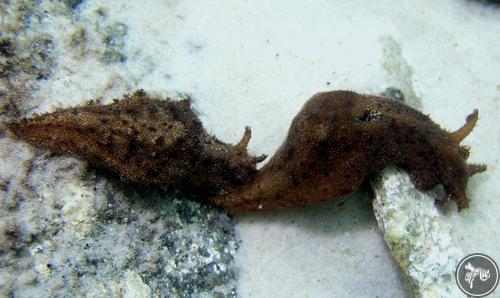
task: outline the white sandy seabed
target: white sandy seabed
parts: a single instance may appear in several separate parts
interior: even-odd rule
[[[480,122],[465,142],[472,147],[471,161],[487,163],[488,171],[471,179],[468,189],[472,207],[458,214],[454,206],[443,208],[442,216],[450,223],[454,239],[465,252],[483,252],[500,261],[500,240],[498,229],[500,198],[498,153],[500,148],[500,48],[500,8],[473,1],[458,0],[356,1],[107,1],[84,1],[74,12],[95,31],[95,10],[105,8],[107,23],[120,22],[127,28],[124,44],[125,62],[109,67],[90,57],[78,62],[61,47],[55,74],[41,86],[36,96],[41,103],[38,112],[51,110],[55,107],[79,104],[90,98],[101,96],[105,102],[141,87],[165,96],[187,91],[193,97],[195,107],[207,129],[224,141],[237,142],[246,124],[252,126],[253,134],[249,147],[253,154],[272,154],[284,139],[291,120],[310,96],[319,91],[338,89],[348,89],[375,94],[390,86],[399,88],[425,112],[445,128],[454,130],[463,124],[466,115],[476,108],[480,110]],[[375,221],[368,192],[359,192],[344,199],[302,209],[237,217],[237,231],[241,241],[235,263],[239,267],[238,294],[243,297],[400,297],[409,295],[400,273],[387,248]],[[54,35],[66,34],[64,20],[55,17],[44,23]]]

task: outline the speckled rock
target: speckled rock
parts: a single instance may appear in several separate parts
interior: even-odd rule
[[[84,295],[89,291],[95,296],[113,296],[117,293],[147,293],[149,288],[153,296],[192,296],[235,295],[234,280],[235,272],[231,264],[237,245],[234,235],[231,219],[219,211],[177,198],[158,189],[143,189],[133,186],[125,186],[118,181],[98,175],[92,170],[86,169],[86,164],[72,158],[56,158],[41,152],[32,153],[25,144],[12,142],[9,138],[1,138],[0,145],[2,170],[0,176],[2,187],[0,217],[0,296],[14,295],[19,296],[51,296]]]
[[[456,285],[454,275],[455,269],[464,254],[453,240],[450,234],[450,228],[439,213],[438,209],[434,204],[434,196],[432,192],[424,193],[415,188],[411,182],[407,173],[401,170],[390,167],[382,171],[371,183],[375,193],[375,198],[373,202],[375,216],[393,256],[407,278],[415,297],[464,297]]]
[[[25,145],[2,138],[0,144],[2,171],[0,179],[3,185],[0,215],[1,235],[0,244],[0,295],[38,296],[42,293],[53,295],[84,295],[90,288],[96,296],[113,296],[115,290],[130,292],[151,290],[153,296],[175,295],[179,296],[224,294],[230,296],[234,294],[233,281],[235,273],[230,264],[237,247],[231,221],[226,215],[218,211],[179,199],[160,190],[142,189],[131,186],[124,186],[118,181],[109,180],[86,169],[85,164],[71,158],[53,158],[46,154],[31,156],[30,151]],[[133,277],[136,283],[122,282]],[[12,151],[19,152],[13,156],[7,153]]]

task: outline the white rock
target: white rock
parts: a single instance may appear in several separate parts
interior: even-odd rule
[[[151,289],[144,283],[139,275],[135,272],[131,270],[127,270],[124,275],[124,278],[122,282],[122,287],[121,293],[123,298],[142,298],[151,297]]]
[[[375,195],[373,203],[376,218],[379,225],[384,234],[384,238],[393,255],[406,277],[416,297],[465,297],[458,288],[454,276],[456,267],[464,254],[451,238],[449,225],[443,219],[434,203],[434,196],[429,192],[421,192],[412,184],[407,173],[399,169],[389,167],[384,170],[375,178],[371,182]]]

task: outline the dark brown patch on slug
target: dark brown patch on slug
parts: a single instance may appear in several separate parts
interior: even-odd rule
[[[173,101],[168,99],[164,100],[151,98],[142,91],[138,92],[112,104],[102,105],[91,102],[85,106],[60,110],[8,125],[9,130],[17,137],[37,146],[47,148],[57,153],[63,154],[67,153],[87,159],[93,165],[119,174],[122,179],[144,184],[168,186],[199,196],[209,196],[227,192],[236,187],[246,183],[257,173],[255,165],[264,158],[249,156],[246,151],[246,145],[250,138],[250,131],[248,127],[241,142],[235,146],[221,142],[206,132],[196,114],[192,111],[189,100]]]
[[[442,183],[446,194],[439,202],[443,204],[449,200],[454,200],[460,209],[468,207],[468,199],[465,194],[466,183],[470,176],[487,168],[483,165],[468,165],[465,161],[468,156],[468,148],[458,145],[471,131],[478,118],[477,110],[467,118],[467,123],[458,131],[450,133],[442,129],[427,116],[398,101],[372,96],[367,96],[347,91],[336,91],[317,94],[308,101],[292,122],[287,138],[272,158],[249,183],[224,196],[213,199],[216,204],[232,212],[264,210],[302,206],[338,197],[352,192],[358,188],[367,175],[388,165],[396,165],[406,170],[417,188],[424,190]]]

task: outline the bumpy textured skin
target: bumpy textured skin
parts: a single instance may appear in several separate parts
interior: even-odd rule
[[[258,157],[249,156],[246,151],[246,146],[250,138],[250,131],[248,127],[241,142],[235,146],[223,143],[207,133],[196,115],[191,108],[189,100],[173,101],[168,99],[164,100],[151,98],[141,90],[109,105],[101,105],[91,102],[85,106],[60,110],[8,125],[9,130],[18,138],[22,139],[38,147],[48,148],[55,153],[75,155],[86,159],[93,165],[119,174],[122,179],[143,184],[150,184],[171,187],[199,197],[216,195],[227,192],[236,187],[246,183],[257,173],[256,164],[264,159],[264,156]]]
[[[450,133],[442,129],[428,117],[398,101],[346,91],[319,93],[308,101],[293,121],[286,140],[267,164],[258,173],[255,165],[266,157],[248,156],[246,148],[252,134],[248,127],[239,145],[226,144],[207,134],[198,118],[191,108],[189,100],[175,101],[154,99],[139,91],[110,105],[89,104],[85,106],[60,110],[8,125],[9,130],[17,137],[39,147],[49,148],[55,153],[75,155],[86,159],[95,166],[118,173],[122,179],[144,184],[161,185],[181,190],[205,202],[213,203],[232,212],[263,210],[302,206],[346,195],[356,190],[368,174],[389,165],[396,165],[408,171],[416,187],[425,190],[442,183],[446,194],[438,203],[444,204],[452,198],[461,210],[469,205],[465,190],[468,177],[487,168],[482,165],[466,165],[469,150],[459,144],[472,130],[478,118],[477,110],[467,118],[467,123],[456,132]]]
[[[455,201],[461,210],[469,205],[465,192],[466,185],[469,175],[486,170],[484,165],[467,165],[468,149],[458,144],[473,128],[478,116],[477,110],[467,118],[467,123],[456,132],[450,133],[442,129],[427,116],[398,101],[372,96],[367,96],[347,91],[335,91],[317,94],[308,101],[293,121],[286,139],[273,157],[257,174],[249,183],[224,196],[213,198],[214,203],[232,212],[240,212],[304,206],[349,194],[358,188],[367,175],[388,165],[396,165],[406,170],[417,187],[423,190],[442,184],[446,193],[444,198],[438,202],[442,204],[451,199]]]

